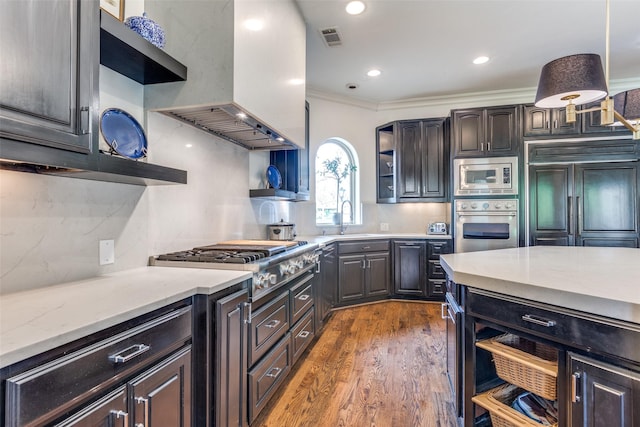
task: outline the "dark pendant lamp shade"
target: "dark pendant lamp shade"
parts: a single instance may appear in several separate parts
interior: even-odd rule
[[[624,117],[628,122],[639,124],[640,122],[640,88],[635,89],[619,93],[613,97],[615,111]],[[615,126],[620,126],[623,124],[618,121],[612,124]]]
[[[608,93],[606,81],[600,56],[596,54],[578,54],[560,58],[548,63],[542,68],[535,103],[536,107],[547,108],[558,108],[565,107],[571,99],[574,105],[580,105],[604,98]]]

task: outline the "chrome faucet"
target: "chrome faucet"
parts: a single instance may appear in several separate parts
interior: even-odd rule
[[[344,200],[341,205],[340,210],[340,224],[339,222],[340,228],[340,235],[344,235],[344,233],[347,227],[344,223],[344,207],[345,203],[348,203],[350,207],[350,215],[352,222],[353,220],[353,206],[350,200]]]

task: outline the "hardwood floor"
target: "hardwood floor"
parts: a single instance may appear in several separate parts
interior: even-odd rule
[[[294,368],[287,385],[281,388],[254,422],[251,427],[332,427],[339,426],[354,427],[367,426],[388,427],[457,426],[445,365],[445,323],[440,316],[440,303],[386,301],[381,303],[348,308],[335,311],[321,336]]]

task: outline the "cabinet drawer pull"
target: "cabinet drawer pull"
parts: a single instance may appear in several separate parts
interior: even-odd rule
[[[265,324],[265,327],[270,328],[274,328],[278,326],[281,323],[280,320],[275,319]]]
[[[582,375],[578,372],[572,374],[571,379],[571,401],[574,403],[580,402],[581,398],[578,392],[578,383]]]
[[[250,324],[251,322],[252,307],[251,303],[245,302],[243,303],[245,310],[244,309],[245,316],[244,323],[246,324]]]
[[[135,400],[136,404],[143,404],[144,408],[143,409],[143,416],[144,422],[142,423],[137,423],[136,422],[135,427],[148,427],[148,416],[149,418],[148,403],[149,403],[148,399],[141,397],[136,397]]]
[[[445,314],[445,312],[448,308],[448,304],[446,303],[441,303],[441,318],[444,320],[448,319],[448,314]]]
[[[114,363],[124,363],[132,359],[137,356],[146,352],[150,350],[150,346],[143,344],[137,344],[123,350],[120,352],[113,355],[109,356],[109,360]]]
[[[302,301],[305,301],[310,298],[310,295],[308,294],[304,294],[297,297],[297,298]]]
[[[536,324],[541,326],[548,327],[552,327],[556,325],[556,321],[544,319],[532,315],[526,314],[521,317],[523,321],[524,321]]]
[[[89,106],[82,106],[80,109],[81,117],[80,122],[81,120],[81,128],[80,132],[83,136],[84,135],[88,134],[90,130],[90,110]]]
[[[308,337],[310,333],[311,332],[307,331],[304,330],[302,331],[298,334],[298,337],[303,338],[303,339]]]
[[[366,250],[371,248],[371,246],[363,246],[362,249],[365,250]]]
[[[281,369],[277,367],[273,367],[266,375],[268,377],[276,378],[280,373],[281,371]]]
[[[118,419],[122,417],[123,418],[122,427],[128,427],[129,425],[128,417],[129,413],[120,410],[116,411],[117,410],[111,410],[110,413],[113,416],[117,419]]]

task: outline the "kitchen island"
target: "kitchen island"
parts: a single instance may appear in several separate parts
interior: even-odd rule
[[[456,353],[458,375],[453,388],[461,395],[459,413],[467,427],[484,423],[483,417],[519,425],[529,425],[530,419],[511,409],[514,394],[530,392],[557,402],[557,421],[559,426],[637,426],[640,415],[640,287],[640,250],[625,248],[567,247],[544,247],[540,246],[445,255],[440,259],[448,278],[448,292],[458,297],[447,297],[449,304],[459,303],[462,312],[456,323]],[[547,376],[543,385],[531,379],[544,372]]]

